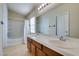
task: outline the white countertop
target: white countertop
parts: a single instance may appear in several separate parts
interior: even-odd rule
[[[60,39],[55,36],[53,37],[45,35],[39,34],[40,35],[32,34],[27,36],[38,42],[49,48],[54,50],[61,54],[63,54],[65,56],[79,56],[79,39],[73,38],[68,38],[68,40],[67,41],[63,41],[59,40]]]

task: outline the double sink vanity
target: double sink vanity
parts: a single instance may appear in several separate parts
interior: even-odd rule
[[[76,38],[69,38],[71,37],[65,38],[67,40],[59,40],[61,39],[56,36],[53,37],[51,36],[40,34],[30,34],[29,36],[28,34],[27,41],[27,47],[30,53],[34,56],[75,56],[79,55],[79,40]]]

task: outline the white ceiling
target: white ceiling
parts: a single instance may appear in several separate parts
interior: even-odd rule
[[[18,13],[25,16],[25,15],[29,15],[27,14],[29,13],[36,7],[40,5],[39,3],[9,3],[8,5],[8,9]]]

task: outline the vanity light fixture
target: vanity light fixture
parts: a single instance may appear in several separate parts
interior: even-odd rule
[[[48,7],[46,6],[50,4],[48,3],[44,3],[42,4],[38,7],[38,11],[40,11],[44,9],[46,7]]]

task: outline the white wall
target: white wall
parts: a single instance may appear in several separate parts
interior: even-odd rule
[[[8,24],[8,37],[13,39],[23,37],[23,35],[24,29],[23,31],[24,27],[24,21],[18,21],[20,20],[16,21],[18,20],[13,20],[9,19]]]
[[[8,30],[10,35],[13,35],[17,37],[20,36],[18,37],[23,37],[24,27],[24,20],[25,20],[24,16],[21,15],[15,12],[9,10],[9,16],[8,20],[9,20],[8,26],[9,26]]]
[[[9,10],[9,11],[8,15],[9,13],[8,17],[9,15],[8,22],[8,39],[9,37],[8,42],[8,46],[16,44],[23,43],[24,38],[23,40],[24,36],[24,20],[25,20],[24,16],[21,15],[15,12]]]

